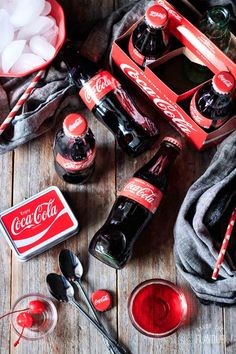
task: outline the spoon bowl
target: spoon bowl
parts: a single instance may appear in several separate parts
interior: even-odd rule
[[[74,290],[72,286],[69,282],[63,275],[59,275],[55,273],[51,273],[47,275],[46,281],[50,292],[52,296],[54,296],[58,301],[63,302],[69,302],[74,296]]]
[[[71,251],[67,249],[65,249],[60,252],[59,259],[59,264],[62,274],[70,281],[77,281],[81,279],[83,274],[83,267],[78,257]]]

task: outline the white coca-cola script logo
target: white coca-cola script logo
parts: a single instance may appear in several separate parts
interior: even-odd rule
[[[153,89],[149,86],[148,86],[146,82],[140,78],[140,73],[132,67],[129,65],[125,64],[121,64],[120,66],[122,71],[128,76],[130,77],[132,81],[135,81],[137,85],[141,88],[144,93],[149,96],[149,98],[153,101],[155,105],[163,111],[165,115],[171,118],[172,122],[176,124],[181,131],[186,135],[189,136],[192,130],[193,131],[197,131],[193,127],[191,123],[187,122],[178,110],[171,103],[160,98]]]
[[[112,85],[112,81],[106,76],[102,76],[102,77],[99,76],[96,80],[92,87],[90,83],[89,83],[87,87],[85,84],[85,98],[88,103],[89,103],[94,99],[94,95],[96,97],[103,91],[108,87]]]
[[[94,302],[95,305],[103,303],[107,301],[109,301],[109,299],[108,295],[106,295],[102,296],[100,299],[96,299]]]
[[[224,74],[220,74],[219,76],[218,74],[218,78],[221,80],[222,83],[226,85],[226,86],[230,88],[231,87],[233,86],[233,83],[229,80],[225,78]]]
[[[83,123],[83,119],[80,117],[76,119],[74,123],[69,125],[69,131],[72,132],[81,124]]]
[[[177,12],[172,9],[174,8],[169,7],[167,3],[165,1],[161,0],[158,1],[159,5],[160,5],[166,9],[169,13],[170,14],[174,17],[175,17],[176,20],[180,21],[182,20],[182,16],[180,16]]]
[[[140,198],[151,204],[157,199],[158,195],[159,194],[153,193],[153,192],[150,188],[146,187],[142,187],[138,185],[134,182],[129,182],[124,188],[124,192],[130,192],[134,194]]]
[[[52,199],[48,201],[50,202],[39,204],[34,211],[26,216],[25,216],[21,218],[19,216],[14,218],[14,219],[11,226],[11,231],[14,236],[21,234],[25,229],[34,228],[41,224],[41,223],[54,216],[57,215],[57,209],[56,205],[53,205],[54,201],[54,199]]]
[[[166,15],[165,14],[154,11],[150,11],[149,14],[150,17],[154,17],[162,19],[165,19],[166,17]]]

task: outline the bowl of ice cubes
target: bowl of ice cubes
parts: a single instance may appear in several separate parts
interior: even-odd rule
[[[28,75],[36,71],[46,68],[56,56],[63,44],[65,39],[65,22],[64,13],[62,7],[58,4],[56,0],[1,0],[0,15],[0,28],[1,32],[0,39],[0,77],[20,77]]]

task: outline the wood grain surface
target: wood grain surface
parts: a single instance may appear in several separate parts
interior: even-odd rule
[[[45,278],[48,273],[59,271],[57,258],[61,249],[68,248],[79,254],[85,270],[83,281],[88,294],[100,287],[112,291],[114,302],[112,310],[102,314],[101,318],[112,333],[129,348],[132,354],[236,354],[236,332],[235,327],[236,313],[234,308],[223,309],[215,306],[204,306],[199,304],[189,289],[191,302],[191,318],[189,324],[182,328],[175,334],[160,340],[148,338],[136,331],[130,322],[127,310],[127,300],[132,290],[142,281],[152,278],[164,278],[177,283],[186,288],[186,283],[176,271],[173,255],[173,228],[179,208],[189,187],[206,169],[213,155],[213,149],[200,154],[187,144],[176,162],[171,174],[168,191],[153,221],[136,245],[133,259],[122,271],[115,271],[88,255],[87,251],[89,242],[98,228],[103,224],[119,190],[128,178],[154,154],[156,148],[135,159],[128,158],[117,147],[113,137],[85,108],[82,112],[87,118],[96,138],[98,149],[95,172],[89,183],[83,186],[75,186],[67,184],[60,180],[54,171],[52,148],[54,135],[58,127],[47,134],[17,149],[13,152],[0,157],[0,212],[49,186],[56,185],[61,189],[72,208],[81,225],[81,230],[78,235],[25,263],[21,263],[16,260],[2,236],[0,238],[0,313],[7,312],[16,299],[24,294],[38,292],[48,295]],[[31,342],[23,340],[16,349],[12,346],[17,337],[10,329],[9,320],[5,319],[0,322],[0,354],[14,353],[19,354],[103,354],[107,352],[101,337],[87,321],[68,304],[58,305],[59,320],[55,332],[44,340]],[[78,24],[78,31],[86,32],[99,19],[103,18],[120,6],[129,3],[123,0],[61,0],[67,17],[67,23],[76,33]],[[157,119],[161,132],[161,137],[166,135],[177,136],[176,132],[155,113],[153,118]],[[60,126],[63,115],[57,125]]]

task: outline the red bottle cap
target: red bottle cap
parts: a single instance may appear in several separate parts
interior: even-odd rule
[[[184,149],[183,148],[183,147],[182,143],[178,140],[172,137],[166,137],[161,141],[164,142],[166,141],[169,142],[174,145],[180,150]]]
[[[65,133],[68,137],[76,138],[81,136],[84,135],[87,130],[88,127],[86,119],[81,115],[77,113],[72,113],[68,115],[67,115],[63,123],[63,129]]]
[[[150,7],[146,10],[145,17],[147,24],[151,26],[152,27],[157,28],[164,27],[166,24],[168,20],[168,14],[166,10],[161,6],[157,5],[154,5]]]
[[[97,311],[103,312],[107,310],[111,307],[112,299],[111,295],[108,291],[104,290],[96,290],[92,295],[92,296],[91,300],[94,307]]]
[[[213,89],[217,92],[221,94],[228,94],[232,92],[235,86],[235,80],[233,76],[233,75],[226,71],[221,71],[213,77],[212,81]]]

